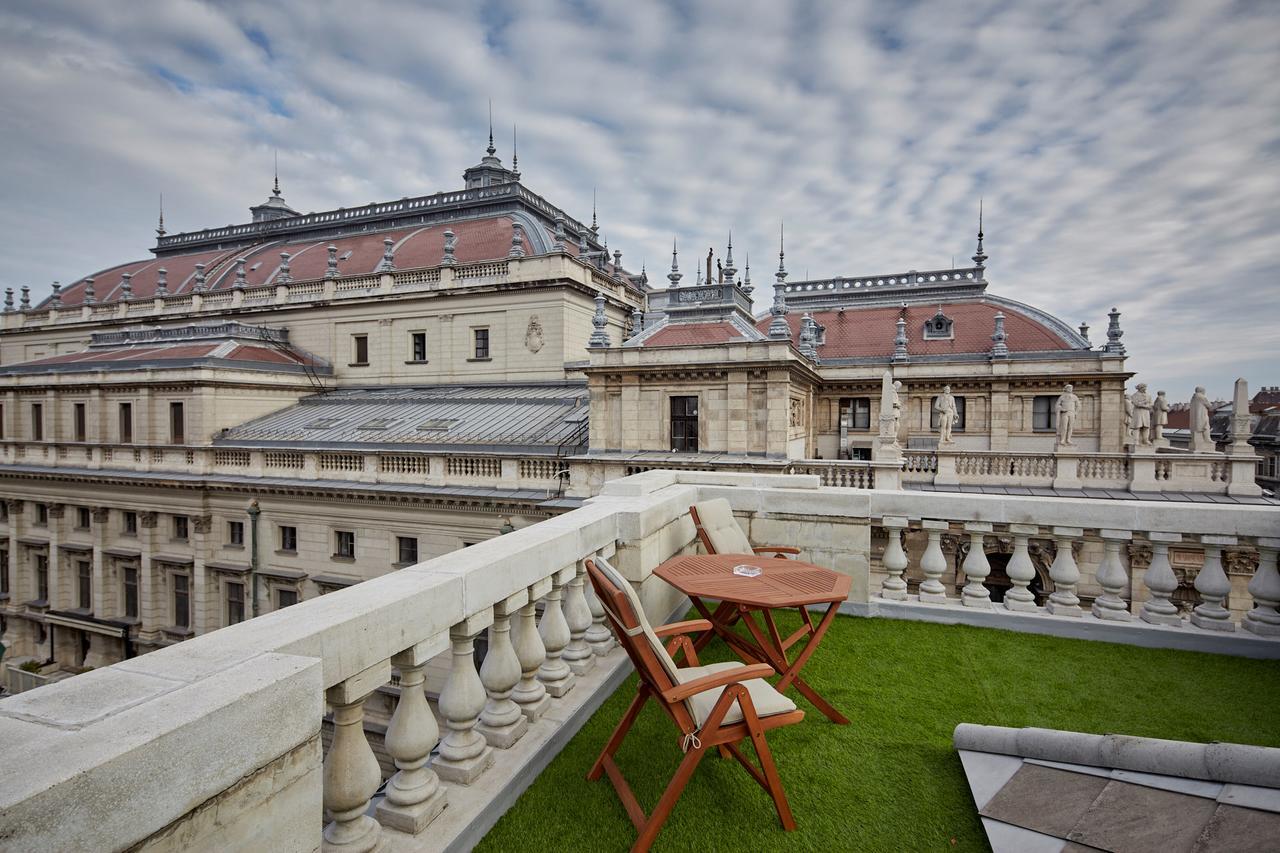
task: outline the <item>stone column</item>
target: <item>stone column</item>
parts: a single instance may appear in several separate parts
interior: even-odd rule
[[[883,517],[882,524],[888,535],[888,541],[882,556],[882,565],[886,572],[880,595],[882,599],[902,601],[907,599],[907,584],[903,576],[908,564],[907,558],[902,546],[902,532],[908,527],[908,519],[904,517]]]
[[[400,671],[400,696],[385,735],[385,745],[397,768],[385,789],[386,798],[376,808],[376,817],[383,825],[411,834],[419,833],[442,812],[447,803],[447,794],[434,770],[428,766],[431,752],[439,740],[438,724],[426,698],[424,669],[433,658],[449,647],[448,633],[441,633],[392,657],[390,663]]]
[[[1083,612],[1079,605],[1077,590],[1080,574],[1072,552],[1072,547],[1075,540],[1083,536],[1083,528],[1077,528],[1054,526],[1052,531],[1056,547],[1055,558],[1050,568],[1050,577],[1054,584],[1055,588],[1046,605],[1046,611],[1053,615],[1072,616],[1082,616]]]
[[[107,539],[108,528],[110,523],[110,509],[103,507],[97,507],[92,510],[93,529],[92,534],[93,543],[92,560],[92,598],[93,614],[100,618],[105,618],[108,614],[110,600],[107,596],[105,577],[105,557],[103,552]]]
[[[1140,614],[1141,620],[1149,623],[1179,627],[1183,625],[1177,606],[1172,603],[1171,597],[1178,587],[1178,581],[1169,561],[1169,545],[1182,541],[1182,536],[1176,533],[1148,532],[1147,537],[1151,544],[1152,554],[1150,564],[1144,575],[1144,582],[1148,592],[1148,599],[1143,604]]]
[[[334,819],[324,828],[322,850],[361,853],[374,849],[380,841],[381,829],[376,820],[364,814],[381,781],[379,764],[366,738],[363,726],[363,706],[367,697],[390,679],[390,661],[383,661],[328,689],[326,697],[333,710],[334,736],[323,766],[324,805]]]
[[[962,591],[962,604],[970,607],[993,608],[990,593],[983,582],[990,573],[990,566],[985,554],[984,534],[992,532],[992,524],[985,522],[968,522],[963,526],[970,539],[970,547],[962,568],[967,582]]]
[[[1103,591],[1095,600],[1091,609],[1092,614],[1099,619],[1115,621],[1132,621],[1132,616],[1128,610],[1128,606],[1121,596],[1126,592],[1129,580],[1120,556],[1121,544],[1130,540],[1132,535],[1128,530],[1102,529],[1100,533],[1104,546],[1104,556],[1097,570],[1096,578]]]
[[[565,695],[574,685],[576,678],[562,657],[563,650],[570,640],[570,632],[562,610],[563,585],[573,574],[575,567],[569,567],[552,576],[552,589],[546,596],[542,618],[539,625],[539,633],[546,651],[546,658],[538,671],[538,677],[552,697],[559,698]]]
[[[21,577],[19,570],[19,538],[21,534],[25,501],[9,499],[6,502],[8,514],[8,561],[0,570],[8,573],[9,599],[6,603],[9,612],[16,612],[24,598],[20,589]],[[18,619],[8,617],[5,621],[5,631],[2,640],[11,655],[16,655],[17,627]]]
[[[563,602],[563,612],[570,635],[570,640],[563,652],[563,658],[575,675],[582,675],[594,668],[595,663],[591,648],[585,640],[585,634],[591,626],[592,616],[584,593],[585,569],[580,562],[575,568],[575,575],[565,586]]]
[[[63,589],[64,577],[60,547],[63,523],[66,508],[64,504],[49,504],[48,509],[48,534],[49,538],[47,559],[48,589],[47,603],[51,609],[64,609],[67,602],[66,593]]]
[[[1231,632],[1235,630],[1235,625],[1230,619],[1230,613],[1226,605],[1231,586],[1222,565],[1222,547],[1238,544],[1235,536],[1200,536],[1205,553],[1203,566],[1196,578],[1194,586],[1201,596],[1203,602],[1195,608],[1191,616],[1192,625],[1209,630]]]
[[[922,521],[921,526],[927,532],[928,540],[920,565],[925,578],[920,585],[919,598],[922,603],[945,604],[948,600],[945,586],[941,583],[941,579],[947,568],[947,561],[941,547],[941,537],[949,528],[948,522],[944,521],[927,519]]]
[[[452,665],[439,699],[439,708],[445,719],[447,731],[440,745],[439,756],[434,765],[440,778],[460,784],[470,784],[493,763],[493,749],[475,728],[486,701],[486,692],[474,665],[474,636],[493,622],[493,609],[487,609],[456,625],[449,631],[452,648]]]
[[[587,630],[584,638],[598,659],[610,653],[614,646],[615,642],[613,635],[605,623],[605,611],[596,594],[593,586],[588,582],[583,586],[592,619],[592,624]]]
[[[492,746],[504,749],[509,748],[523,736],[528,728],[528,721],[511,697],[521,677],[521,664],[513,646],[511,636],[511,620],[528,601],[527,589],[495,605],[493,625],[489,628],[487,653],[480,671],[480,678],[488,697],[476,728]]]
[[[1244,629],[1263,636],[1280,636],[1280,611],[1276,610],[1280,602],[1280,573],[1277,569],[1277,555],[1280,550],[1280,538],[1260,538],[1257,542],[1259,557],[1258,566],[1248,586],[1248,591],[1254,602],[1254,609],[1247,613],[1243,622]]]
[[[139,629],[136,640],[140,643],[149,645],[159,638],[160,614],[163,610],[154,599],[154,585],[152,557],[155,551],[156,531],[159,522],[157,512],[141,512],[138,518],[138,536],[140,548],[138,596],[139,600]]]
[[[531,722],[537,721],[548,708],[550,701],[544,686],[537,676],[539,670],[545,659],[545,648],[537,628],[535,602],[550,590],[552,578],[546,578],[528,588],[529,600],[519,611],[514,620],[513,642],[521,670],[521,679],[512,694],[512,698],[520,708],[522,714]]]
[[[212,520],[211,516],[205,515],[191,518],[192,555],[193,560],[190,591],[192,616],[191,625],[193,631],[197,636],[217,627],[220,620],[210,618],[210,601],[212,597],[208,589],[208,578],[205,564],[209,549]]]
[[[1031,561],[1028,549],[1029,538],[1038,534],[1040,528],[1036,525],[1014,523],[1009,525],[1009,530],[1013,538],[1013,552],[1005,569],[1013,586],[1005,593],[1003,604],[1006,609],[1012,611],[1034,612],[1038,609],[1035,603],[1035,595],[1029,591],[1029,584],[1035,577],[1035,571]]]

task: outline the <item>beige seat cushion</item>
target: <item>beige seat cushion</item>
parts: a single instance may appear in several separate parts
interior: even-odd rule
[[[743,682],[759,717],[764,717],[796,710],[795,703],[777,690],[761,677]],[[686,704],[700,729],[704,724],[723,693],[724,686],[696,694],[688,699]],[[724,662],[695,667],[679,668],[677,675],[680,683],[687,683],[703,676],[744,667],[741,662]],[[743,712],[736,701],[726,713],[721,724],[732,724],[743,720]]]
[[[694,505],[703,528],[718,554],[754,554],[752,545],[734,518],[729,502],[723,498],[698,503]]]

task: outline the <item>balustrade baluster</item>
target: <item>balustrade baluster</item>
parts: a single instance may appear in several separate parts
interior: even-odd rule
[[[1169,558],[1169,544],[1181,542],[1181,534],[1161,532],[1150,532],[1146,535],[1152,547],[1152,557],[1143,579],[1148,592],[1148,599],[1144,602],[1140,615],[1141,620],[1149,623],[1181,627],[1183,622],[1179,615],[1177,606],[1172,603],[1171,597],[1178,587],[1178,579],[1173,571]]]
[[[580,563],[573,578],[564,587],[563,611],[570,634],[570,640],[562,655],[564,660],[575,675],[582,675],[594,668],[595,662],[591,648],[585,640],[585,635],[591,624],[591,613],[584,594],[585,568]]]
[[[902,532],[908,525],[908,519],[904,517],[884,517],[881,523],[888,535],[888,541],[882,557],[882,565],[887,573],[882,583],[881,598],[891,600],[906,601],[908,585],[902,575],[908,564],[907,558],[902,546]]]
[[[564,616],[562,605],[564,583],[571,577],[575,567],[570,567],[552,576],[552,590],[546,596],[542,618],[539,625],[539,633],[546,651],[546,657],[538,671],[538,677],[552,697],[559,698],[565,695],[574,685],[576,678],[562,657],[563,651],[570,639],[570,631]]]
[[[1230,582],[1224,570],[1221,557],[1223,546],[1235,545],[1237,540],[1232,536],[1217,536],[1203,535],[1201,540],[1205,553],[1203,566],[1197,576],[1194,585],[1203,602],[1193,609],[1190,621],[1194,626],[1210,630],[1230,632],[1235,630],[1235,625],[1230,619],[1230,613],[1225,605],[1231,588]]]
[[[1038,525],[1014,524],[1008,526],[1013,539],[1013,552],[1005,569],[1012,585],[1005,595],[1003,602],[1005,609],[1012,611],[1022,611],[1033,612],[1037,610],[1034,594],[1029,591],[1029,584],[1035,577],[1035,571],[1031,561],[1028,549],[1029,538],[1039,532]]]
[[[431,659],[449,647],[448,633],[441,633],[392,657],[391,662],[400,672],[400,696],[385,734],[385,745],[397,768],[385,789],[386,798],[376,808],[377,819],[384,825],[411,834],[418,834],[441,813],[447,804],[447,794],[436,773],[428,764],[431,752],[439,740],[439,727],[425,696],[425,668]]]
[[[1094,601],[1091,610],[1092,614],[1099,619],[1115,621],[1131,621],[1132,617],[1122,596],[1128,585],[1128,576],[1120,557],[1120,544],[1131,539],[1132,535],[1129,531],[1108,529],[1101,529],[1100,533],[1104,546],[1104,556],[1097,570],[1096,578],[1103,591]]]
[[[585,639],[597,658],[605,656],[612,650],[615,640],[610,630],[605,624],[605,611],[589,582],[583,587],[592,619],[592,623],[585,635]]]
[[[1259,561],[1257,569],[1247,588],[1256,606],[1247,613],[1243,625],[1246,630],[1264,636],[1280,636],[1280,611],[1276,610],[1280,602],[1280,572],[1277,568],[1277,556],[1280,551],[1280,538],[1264,538],[1258,540]]]
[[[489,629],[489,642],[486,656],[480,671],[480,679],[489,695],[476,728],[492,746],[504,749],[511,747],[527,731],[529,723],[511,696],[521,677],[521,665],[511,641],[511,617],[529,602],[527,589],[495,605],[493,625]]]
[[[1082,616],[1083,612],[1079,605],[1077,591],[1080,575],[1072,550],[1074,540],[1082,537],[1084,532],[1082,528],[1061,527],[1056,526],[1051,529],[1055,540],[1056,550],[1055,558],[1050,568],[1050,576],[1055,588],[1046,605],[1046,609],[1050,614],[1068,616]]]
[[[488,609],[454,626],[450,631],[452,662],[450,671],[440,695],[439,706],[448,730],[440,744],[439,756],[433,765],[441,779],[461,784],[471,784],[493,761],[493,749],[475,728],[485,705],[486,694],[474,663],[474,636],[493,621],[493,609]]]
[[[536,675],[545,659],[545,648],[536,623],[536,602],[550,590],[552,579],[546,578],[528,588],[529,600],[514,619],[513,642],[521,668],[521,679],[511,695],[524,716],[531,722],[536,722],[545,712],[550,704],[546,689]]]
[[[377,760],[366,738],[363,726],[363,705],[368,696],[390,679],[391,666],[389,661],[384,661],[328,689],[326,697],[333,710],[333,740],[323,763],[323,802],[332,819],[323,832],[322,850],[349,853],[363,853],[376,847],[381,837],[381,828],[378,822],[364,814],[381,781],[381,771]]]
[[[920,524],[927,533],[928,539],[925,551],[919,563],[925,578],[920,585],[919,596],[921,602],[945,604],[948,600],[945,587],[940,580],[947,569],[947,562],[941,547],[941,535],[949,529],[949,522],[937,520],[925,520]]]
[[[989,591],[983,582],[990,573],[990,565],[985,553],[984,534],[992,532],[992,524],[984,522],[968,522],[963,526],[970,538],[970,550],[963,563],[963,570],[967,581],[962,591],[962,605],[972,607],[992,608],[992,603]]]

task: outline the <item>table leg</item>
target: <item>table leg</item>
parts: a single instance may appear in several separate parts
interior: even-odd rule
[[[814,652],[832,622],[837,611],[837,603],[832,603],[822,621],[811,633],[810,638],[794,661],[788,663],[785,650],[798,638],[793,634],[784,645],[770,610],[762,610],[762,618],[768,627],[773,643],[770,649],[761,631],[752,630],[756,637],[772,653],[770,662],[782,677],[774,687],[780,692],[785,692],[791,685],[836,724],[846,724],[850,721],[822,697],[799,676],[799,672]],[[754,628],[754,622],[749,620],[749,624]]]
[[[730,648],[750,662],[766,662],[766,658],[753,646],[730,628],[741,616],[738,606],[731,602],[721,602],[713,614],[699,597],[690,596],[695,609],[712,624],[712,629],[699,634],[694,643],[695,652],[701,652],[715,636],[720,636]]]

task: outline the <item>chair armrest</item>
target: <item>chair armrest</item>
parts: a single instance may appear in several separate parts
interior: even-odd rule
[[[658,637],[663,637],[694,632],[711,630],[712,626],[710,622],[704,619],[696,619],[667,624],[654,628],[654,634]]]
[[[768,553],[772,553],[781,555],[785,554],[796,555],[800,554],[800,549],[788,546],[760,546],[752,548],[756,554]]]
[[[713,673],[683,684],[679,684],[662,693],[663,698],[669,702],[680,701],[701,692],[756,678],[763,678],[777,674],[769,664],[760,663],[741,666],[736,669]]]

